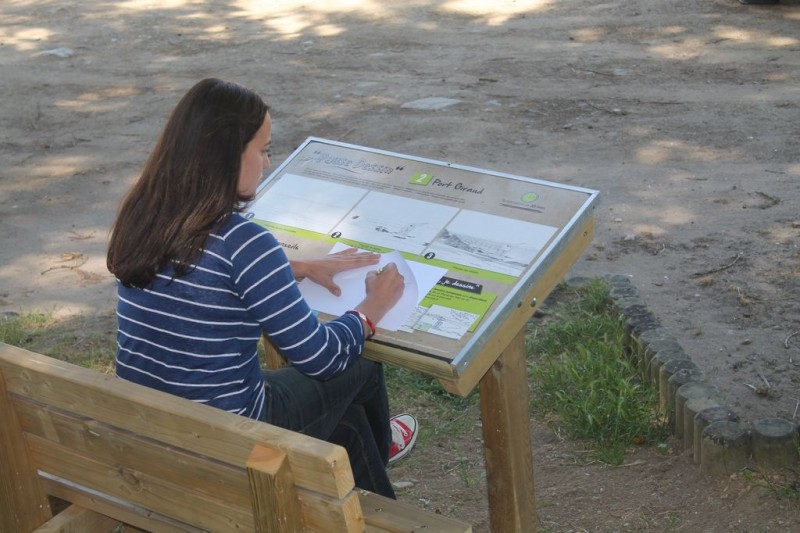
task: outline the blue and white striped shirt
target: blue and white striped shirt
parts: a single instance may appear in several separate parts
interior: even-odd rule
[[[121,378],[252,418],[261,418],[264,407],[264,385],[257,354],[257,343],[263,331],[298,370],[316,379],[327,379],[345,370],[361,355],[364,342],[363,325],[358,317],[350,313],[325,324],[319,322],[301,295],[282,247],[268,230],[236,213],[218,233],[210,235],[203,251],[187,275],[173,279],[171,268],[159,274],[149,289],[128,288],[118,283],[118,343],[116,373]]]

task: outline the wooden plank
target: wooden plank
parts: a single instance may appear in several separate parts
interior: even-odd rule
[[[119,520],[127,525],[149,532],[166,533],[201,533],[204,531],[187,524],[183,524],[147,509],[142,508],[112,497],[106,494],[98,493],[70,482],[47,475],[40,480],[45,491],[49,494],[61,499],[96,511]]]
[[[121,523],[117,520],[85,508],[75,505],[71,505],[66,509],[59,513],[46,523],[34,531],[34,533],[84,533],[88,532],[95,533],[112,533]]]
[[[170,483],[137,470],[103,462],[29,434],[26,439],[32,459],[41,471],[145,508],[187,524],[210,531],[254,531],[252,511],[249,506],[245,508],[228,504],[221,493],[217,499],[194,491],[188,486]]]
[[[276,348],[274,344],[268,336],[262,334],[261,338],[265,351],[265,362],[268,369],[274,370],[279,369],[289,364],[288,361],[282,353]]]
[[[431,376],[444,381],[451,381],[456,379],[455,370],[450,361],[447,361],[408,351],[376,342],[370,341],[365,344],[365,349],[364,353],[365,357],[378,361],[405,368],[424,374]]]
[[[127,469],[113,463],[105,465],[94,465],[91,457],[84,466],[80,457],[71,459],[77,464],[73,467],[63,463],[71,457],[67,454],[60,459],[57,444],[47,443],[55,449],[47,453],[49,462],[40,466],[48,472],[48,478],[55,476],[68,479],[82,489],[45,479],[47,494],[85,506],[146,530],[183,531],[194,531],[198,528],[215,530],[205,523],[199,524],[192,509],[200,507],[204,512],[227,513],[226,493],[223,489],[217,495],[221,503],[212,508],[207,502],[207,494],[193,502],[182,501],[190,498],[186,493],[179,502],[174,493],[191,492],[195,489],[189,484],[159,483],[159,480],[146,476],[134,468]],[[343,498],[335,500],[320,494],[298,489],[298,495],[305,521],[313,531],[339,533],[360,530],[357,524],[363,520],[357,498],[353,490]],[[89,489],[92,480],[112,479],[112,488],[132,482],[136,490],[125,488],[101,492],[102,497]],[[165,491],[166,505],[153,506],[152,501],[161,502],[160,491]],[[60,470],[54,473],[52,463],[56,463]],[[174,506],[183,506],[178,512],[173,512]],[[104,481],[102,486],[108,488],[108,482]],[[89,467],[92,472],[83,473]],[[238,509],[238,513],[243,513],[245,509]]]
[[[303,510],[304,522],[308,530],[318,533],[356,533],[364,530],[364,520],[356,489],[341,499],[336,499],[302,490],[297,492]]]
[[[347,454],[342,447],[280,428],[214,409],[171,395],[5,344],[0,342],[0,370],[4,373],[9,391],[67,410],[73,410],[80,414],[134,433],[151,434],[166,443],[193,451],[235,466],[244,465],[253,446],[259,443],[287,452],[296,484],[307,489],[340,498],[353,489],[354,483]]]
[[[52,517],[47,497],[39,484],[35,468],[30,460],[21,431],[17,415],[10,402],[3,373],[0,372],[0,431],[0,531],[32,531]]]
[[[480,402],[484,441],[491,531],[496,533],[523,532],[532,532],[536,530],[536,517],[534,499],[533,462],[530,432],[529,393],[524,349],[525,335],[521,330],[480,382]]]
[[[186,485],[212,498],[222,498],[230,504],[246,508],[250,507],[250,498],[246,472],[244,466],[237,468],[203,456],[132,433],[92,420],[74,415],[17,397],[14,402],[24,432],[69,448],[81,454],[101,462],[132,470],[138,470],[150,476],[159,478],[176,485]]]
[[[396,533],[427,533],[431,532],[444,533],[469,533],[473,530],[470,525],[460,521],[430,512],[425,511],[406,503],[384,497],[377,494],[365,491],[358,491],[366,523],[366,532],[371,533],[383,532]]]
[[[486,373],[509,343],[525,326],[536,310],[546,299],[591,242],[594,234],[594,220],[591,216],[561,252],[556,259],[520,300],[517,307],[486,343],[480,354],[474,358],[455,382],[442,381],[443,385],[449,392],[463,396],[467,396]]]
[[[302,530],[302,516],[286,454],[280,451],[256,445],[247,461],[247,470],[251,492],[251,500],[256,532],[261,533],[294,533]]]

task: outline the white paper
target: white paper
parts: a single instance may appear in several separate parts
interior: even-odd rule
[[[306,278],[299,285],[301,292],[312,309],[337,316],[355,308],[366,296],[365,280],[368,273],[393,262],[406,282],[404,292],[397,304],[375,325],[391,331],[397,331],[416,309],[418,304],[448,270],[443,268],[407,261],[397,251],[380,255],[380,263],[338,273],[333,279],[341,289],[341,296],[337,297],[324,287]],[[338,242],[329,253],[334,253],[350,248]]]
[[[460,339],[479,316],[479,315],[438,305],[432,305],[428,311],[421,317],[415,325],[414,329],[454,339]]]

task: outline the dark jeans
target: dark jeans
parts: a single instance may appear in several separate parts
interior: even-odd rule
[[[396,498],[386,471],[391,438],[388,401],[382,365],[363,358],[343,373],[326,381],[319,381],[304,375],[292,367],[287,367],[274,371],[265,371],[266,389],[266,422],[343,446],[347,451],[357,487],[389,497]]]

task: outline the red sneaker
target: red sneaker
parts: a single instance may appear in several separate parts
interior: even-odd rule
[[[392,432],[392,440],[389,453],[389,465],[408,455],[415,443],[418,431],[418,422],[414,416],[407,414],[401,414],[390,419],[390,425]]]

